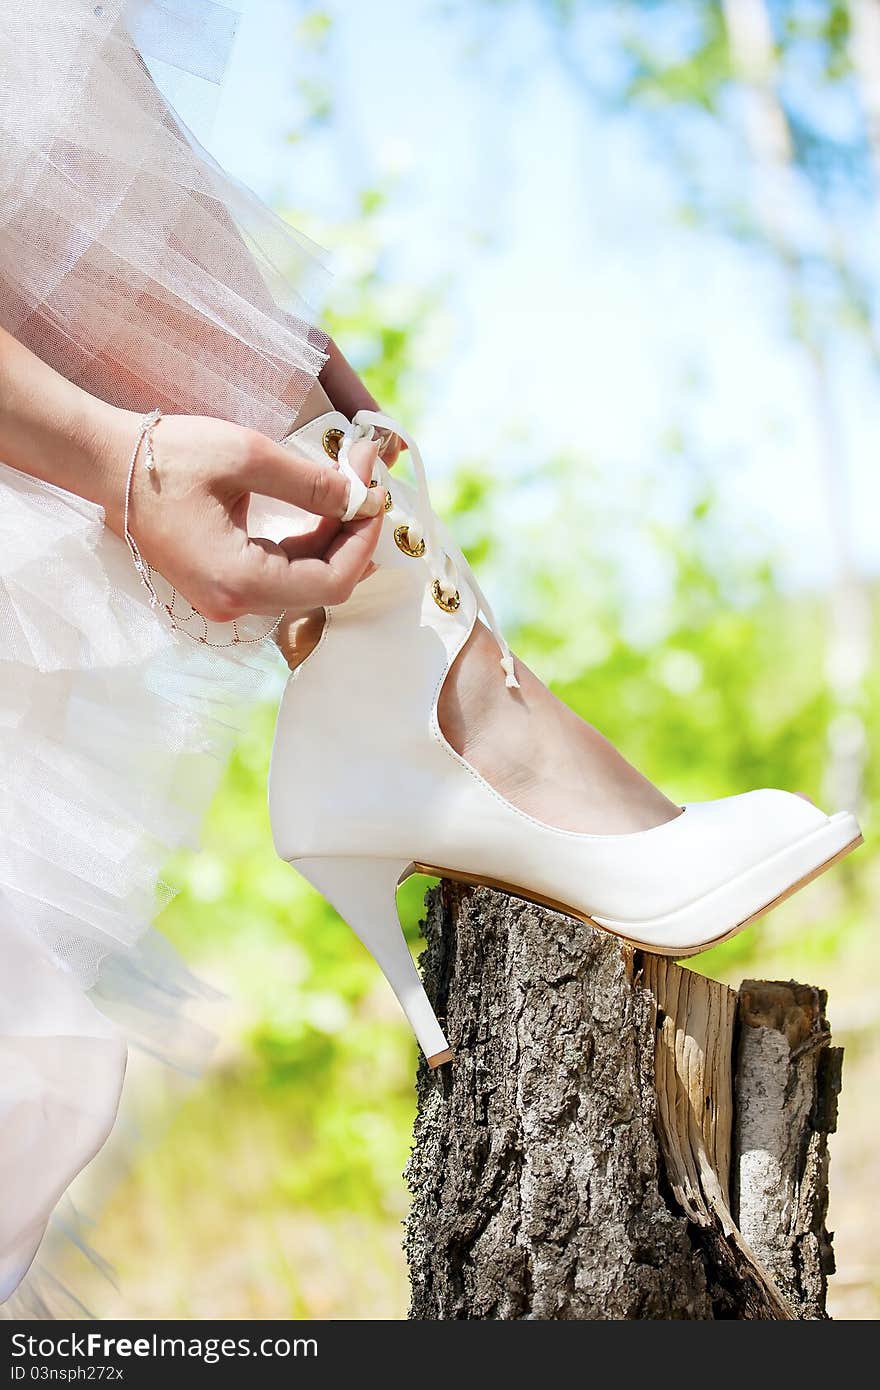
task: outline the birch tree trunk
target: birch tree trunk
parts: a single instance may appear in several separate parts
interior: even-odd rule
[[[721,0],[732,68],[738,80],[747,142],[753,159],[755,212],[762,235],[779,262],[785,284],[792,337],[802,346],[807,400],[813,412],[817,456],[826,507],[829,546],[834,566],[827,627],[826,675],[836,708],[828,730],[828,758],[825,780],[826,799],[832,808],[857,808],[862,804],[867,741],[863,718],[864,686],[871,654],[871,611],[867,586],[858,571],[852,539],[846,434],[838,410],[826,345],[802,307],[809,302],[809,285],[805,282],[797,228],[801,205],[791,125],[778,91],[778,60],[771,13],[766,0]],[[876,0],[856,0],[852,49],[866,110],[866,121],[875,169],[880,167],[875,137],[880,95],[876,89],[878,58],[867,58],[867,50],[878,29]],[[830,224],[825,231],[826,253],[832,264],[840,254],[834,227]]]
[[[413,1319],[823,1319],[826,1281],[834,1262],[824,1220],[827,1203],[827,1134],[834,1129],[841,1054],[829,1048],[822,993],[804,986],[750,982],[738,994],[665,960],[630,951],[608,935],[560,914],[493,891],[443,883],[428,897],[426,986],[446,1024],[456,1059],[436,1072],[420,1066],[414,1147],[407,1174],[413,1198],[406,1240],[412,1288]]]

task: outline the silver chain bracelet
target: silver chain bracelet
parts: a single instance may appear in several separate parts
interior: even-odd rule
[[[242,645],[254,645],[262,643],[274,635],[284,618],[284,612],[279,615],[268,630],[257,637],[247,638],[240,635],[236,620],[231,621],[233,639],[227,642],[210,641],[208,620],[172,586],[169,601],[163,601],[157,592],[154,580],[155,572],[142,555],[129,527],[129,519],[133,481],[138,460],[143,449],[145,457],[145,470],[151,474],[156,468],[153,435],[154,428],[162,418],[162,412],[156,408],[141,420],[128,468],[124,499],[124,537],[136,570],[149,596],[151,608],[162,608],[174,630],[205,646],[221,649]],[[189,614],[183,615],[174,610],[178,597],[189,606]],[[188,625],[197,620],[201,625],[202,631],[192,631]]]

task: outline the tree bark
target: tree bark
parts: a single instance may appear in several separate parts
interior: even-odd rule
[[[456,1059],[436,1072],[420,1065],[414,1146],[407,1174],[413,1198],[406,1239],[412,1289],[411,1317],[419,1319],[792,1319],[824,1317],[825,1276],[832,1264],[824,1217],[827,1194],[827,1132],[832,1129],[840,1069],[828,1051],[823,995],[804,986],[747,984],[739,1001],[735,992],[660,958],[633,952],[608,935],[573,919],[488,889],[469,889],[445,881],[428,895],[425,985],[446,1025]],[[748,1240],[736,1215],[745,1212]]]
[[[837,1100],[841,1086],[843,1049],[829,1047],[830,1029],[825,1014],[826,994],[813,987],[789,983],[745,981],[740,990],[740,1031],[736,1062],[737,1102],[734,1123],[735,1192],[740,1232],[802,1318],[824,1318],[828,1275],[835,1270],[831,1238],[825,1227],[828,1202],[828,1134],[836,1130]]]

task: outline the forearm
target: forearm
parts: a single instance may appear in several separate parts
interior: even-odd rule
[[[120,529],[124,456],[127,412],[117,410],[68,381],[0,327],[0,460],[17,469],[62,487],[104,507],[109,525]]]

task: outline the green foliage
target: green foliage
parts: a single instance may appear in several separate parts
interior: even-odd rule
[[[645,100],[654,105],[694,105],[714,114],[724,88],[730,77],[730,62],[722,14],[717,4],[704,4],[689,7],[692,20],[679,50],[670,52],[662,45],[658,48],[646,40],[640,20],[641,5],[634,6],[635,13],[625,25],[622,48],[629,60],[630,70],[624,93],[624,101]]]

